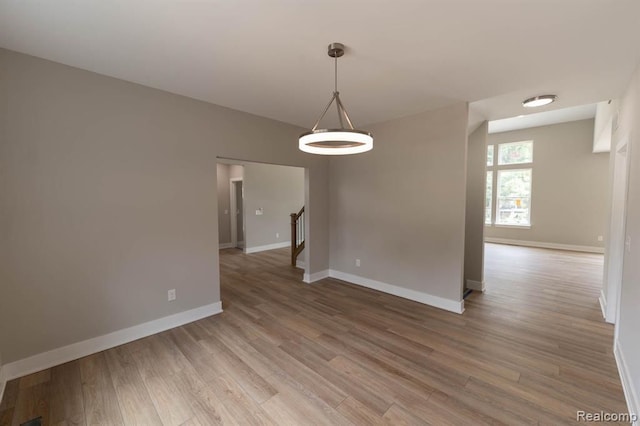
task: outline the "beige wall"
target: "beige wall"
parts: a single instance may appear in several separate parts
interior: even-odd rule
[[[625,250],[623,276],[620,300],[619,320],[616,325],[618,334],[618,347],[626,364],[626,372],[635,391],[636,399],[640,394],[640,329],[638,325],[640,321],[640,265],[638,261],[640,250],[640,67],[635,72],[632,80],[622,100],[618,130],[613,135],[613,147],[623,138],[629,137],[630,165],[628,184],[626,235],[631,241],[631,248]],[[640,410],[640,401],[636,400],[635,410]]]
[[[465,230],[465,251],[464,274],[465,280],[472,280],[479,283],[483,283],[484,261],[484,223],[486,180],[486,165],[488,130],[488,123],[484,122],[469,136],[467,156],[467,176]]]
[[[232,164],[230,165],[229,166],[229,178],[243,178],[244,174],[244,168],[242,165]]]
[[[605,243],[598,241],[598,236],[604,236],[607,217],[607,207],[609,154],[605,153],[592,154],[594,119],[584,120],[489,135],[489,144],[527,140],[534,140],[531,215],[531,229],[523,229],[492,226],[485,227],[485,237],[489,237],[548,243],[594,247],[603,247]]]
[[[331,159],[330,199],[331,243],[331,269],[454,301],[461,301],[463,275],[467,125],[467,104],[460,103],[450,107],[370,126],[375,139],[373,151],[356,156]],[[355,267],[355,259],[361,259],[361,267]]]
[[[0,133],[0,282],[2,286],[0,317],[3,362],[10,362],[38,353],[204,305],[219,301],[218,235],[216,189],[216,157],[231,158],[306,167],[308,222],[307,273],[328,269],[328,159],[299,152],[296,137],[304,129],[5,50],[0,50]],[[178,300],[167,303],[167,289],[176,288]],[[19,327],[6,327],[20,319]]]
[[[217,190],[218,212],[218,235],[219,245],[231,243],[231,234],[230,215],[233,214],[233,210],[230,205],[230,166],[227,164],[217,164]]]
[[[291,242],[290,214],[299,211],[304,204],[304,169],[301,168],[252,163],[244,163],[245,172],[244,179],[245,235],[245,250],[250,250],[274,244]],[[263,215],[255,215],[257,209],[262,209]]]

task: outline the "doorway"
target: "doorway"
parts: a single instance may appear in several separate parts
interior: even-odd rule
[[[244,248],[245,244],[244,213],[244,203],[243,182],[243,178],[230,178],[230,207],[231,213],[230,217],[232,246],[236,248]]]
[[[289,248],[292,244],[292,235],[291,214],[299,212],[304,206],[306,194],[306,173],[304,168],[227,159],[219,159],[217,164],[218,234],[220,249],[236,248],[248,255],[264,251]],[[303,250],[299,257],[303,259],[306,255]]]
[[[603,293],[605,300],[605,320],[609,323],[616,323],[622,277],[625,241],[626,206],[628,170],[628,138],[624,138],[615,146],[615,152],[612,201],[611,208],[610,237],[607,268],[605,277],[606,289]]]

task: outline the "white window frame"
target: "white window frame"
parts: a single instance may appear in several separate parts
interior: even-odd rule
[[[489,226],[493,225],[494,200],[495,188],[493,184],[493,180],[495,173],[493,169],[487,169],[485,179],[485,195],[484,199],[485,205],[485,210],[484,214],[485,220],[484,222],[485,226]],[[489,202],[491,210],[489,217],[489,222],[486,221],[487,216],[486,215],[486,210],[487,188],[487,184],[489,180],[488,177],[489,174],[491,174],[491,196]]]
[[[506,228],[529,229],[533,226],[531,221],[532,213],[533,185],[534,166],[533,168],[533,152],[534,140],[523,140],[521,141],[514,141],[489,144],[487,150],[493,149],[493,165],[487,165],[487,172],[492,171],[492,177],[491,223],[485,222],[485,226],[490,227]],[[499,190],[498,185],[498,176],[500,170],[531,170],[531,184],[529,198],[529,225],[503,224],[497,223],[497,195]],[[499,165],[499,149],[500,145],[505,145],[523,142],[531,142],[532,146],[532,161],[524,163],[506,164]],[[486,177],[485,179],[485,192],[486,190]]]

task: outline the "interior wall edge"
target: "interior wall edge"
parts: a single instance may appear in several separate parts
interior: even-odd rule
[[[631,375],[627,365],[623,351],[619,341],[616,341],[614,347],[614,354],[623,389],[624,394],[628,409],[628,413],[632,415],[636,414],[636,421],[632,424],[636,426],[639,424],[638,417],[640,417],[640,400],[638,397],[638,391],[635,389]]]
[[[0,402],[1,404],[7,380],[6,377],[6,373],[5,375],[6,370],[4,366],[0,365]]]

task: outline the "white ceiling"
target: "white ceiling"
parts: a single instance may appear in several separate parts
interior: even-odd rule
[[[522,114],[520,103],[525,97],[548,92],[559,94],[559,101],[550,108],[574,106],[619,96],[637,63],[640,40],[640,0],[309,0],[111,0],[91,1],[69,0],[0,0],[0,46],[88,70],[302,126],[312,125],[331,95],[333,66],[326,54],[326,44],[335,41],[346,43],[348,54],[340,60],[340,86],[342,98],[357,125],[378,122],[443,106],[458,101],[469,101],[479,117],[497,119]]]
[[[488,130],[489,134],[542,126],[554,124],[594,118],[596,114],[597,103],[584,105],[536,113],[491,121],[488,124]]]

